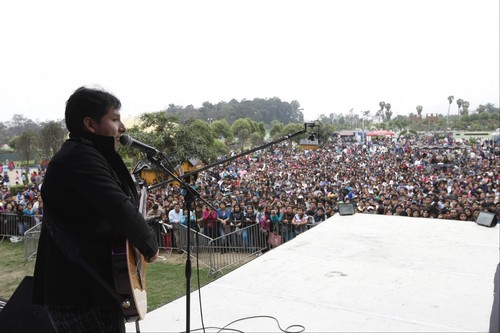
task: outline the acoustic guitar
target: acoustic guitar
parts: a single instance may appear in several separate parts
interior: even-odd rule
[[[147,311],[146,273],[147,263],[141,253],[126,239],[119,239],[114,242],[112,249],[112,268],[116,292],[122,297],[121,308],[126,321],[131,322],[144,319]],[[141,188],[141,198],[139,206],[139,210],[145,217],[147,206],[147,194],[146,185]]]

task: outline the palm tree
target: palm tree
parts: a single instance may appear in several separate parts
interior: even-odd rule
[[[421,114],[423,110],[423,107],[420,105],[419,104],[416,108],[417,112],[419,118],[421,118]]]
[[[380,101],[382,102],[379,102],[380,110],[383,110],[385,106],[385,102],[384,101]]]
[[[393,113],[391,110],[391,105],[390,103],[386,103],[385,105],[386,113],[385,111],[386,119],[386,120],[390,121],[391,118]]]
[[[349,112],[349,115],[351,123],[351,129],[353,129],[353,120],[354,110],[352,107]]]
[[[470,105],[468,101],[463,101],[462,106],[462,111],[461,115],[468,115],[469,111],[468,109]]]
[[[477,114],[481,115],[486,112],[486,107],[484,105],[480,104],[477,108],[476,110]]]
[[[457,99],[456,102],[458,106],[458,113],[459,117],[461,112],[460,111],[460,110],[462,106],[463,102],[463,100],[461,99]]]
[[[378,117],[380,122],[382,122],[384,118],[384,114],[383,111],[385,106],[385,102],[384,101],[380,101],[382,102],[379,102],[380,110],[379,109],[376,113],[377,118]]]
[[[362,111],[362,115],[363,127],[363,134],[365,131],[365,118],[369,117],[370,113],[370,110],[365,110],[367,111]]]
[[[454,97],[455,96],[452,95],[448,96],[449,105],[448,109],[447,124],[447,128],[449,128],[449,114],[451,105],[454,99]]]

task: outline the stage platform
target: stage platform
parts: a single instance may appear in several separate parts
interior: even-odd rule
[[[488,332],[493,301],[494,275],[499,260],[499,226],[489,228],[470,222],[363,214],[341,216],[337,214],[316,227],[273,250],[268,252],[201,289],[202,310],[206,332],[214,332],[234,321],[253,316],[273,316],[284,330],[288,327],[290,332],[299,332],[303,327],[305,332]],[[186,330],[186,298],[182,297],[148,314],[140,324],[141,332],[182,332]],[[237,321],[226,328],[247,332],[281,332],[274,320],[266,317]],[[190,331],[203,332],[197,291],[191,294]],[[135,332],[135,324],[127,324],[127,332]],[[196,282],[194,271],[192,285]]]

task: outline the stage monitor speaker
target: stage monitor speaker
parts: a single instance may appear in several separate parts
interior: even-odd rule
[[[33,277],[27,275],[22,281],[8,301],[2,311],[0,311],[0,332],[55,332],[47,313],[43,307],[41,306],[31,304],[31,294],[33,282]]]
[[[354,204],[339,204],[338,208],[339,210],[339,214],[342,215],[351,215],[355,214]]]
[[[479,225],[490,227],[495,227],[497,223],[497,218],[495,214],[487,212],[480,212],[476,220],[476,223]]]

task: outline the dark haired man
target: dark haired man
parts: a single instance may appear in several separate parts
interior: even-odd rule
[[[117,152],[120,137],[126,130],[120,118],[120,100],[104,90],[81,87],[72,94],[66,103],[65,120],[69,133],[69,138],[51,160],[48,166],[41,191],[44,203],[44,220],[38,248],[33,287],[33,303],[44,305],[56,331],[73,332],[125,332],[124,316],[119,303],[110,292],[114,286],[112,263],[112,244],[117,239],[127,239],[151,263],[158,256],[158,246],[154,236],[137,207],[138,195],[136,187],[123,161]],[[86,208],[75,213],[73,207],[76,202]],[[91,269],[84,268],[79,258],[84,258]],[[67,256],[73,251],[80,251],[77,256]],[[98,277],[91,274],[92,269]],[[105,283],[112,288],[107,289]]]

